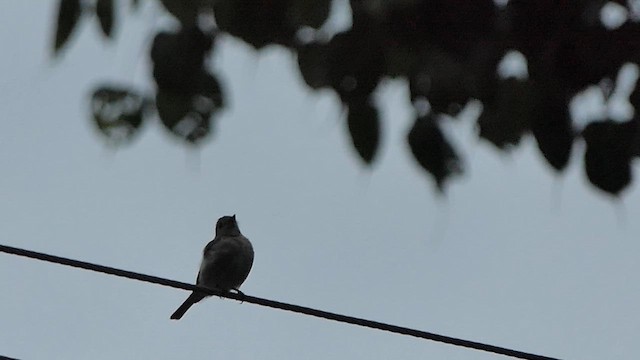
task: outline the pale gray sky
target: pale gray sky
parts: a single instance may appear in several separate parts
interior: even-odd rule
[[[217,217],[235,213],[244,234],[252,240],[256,253],[254,268],[242,289],[249,294],[565,359],[639,359],[640,309],[640,191],[634,183],[618,204],[595,190],[586,182],[581,165],[582,146],[577,146],[566,174],[555,176],[542,159],[530,137],[509,155],[498,154],[491,145],[476,139],[472,122],[463,119],[447,128],[465,159],[467,174],[453,182],[444,198],[436,195],[430,179],[417,168],[405,144],[405,134],[412,122],[404,83],[386,80],[377,95],[383,101],[384,135],[380,155],[372,170],[363,167],[352,150],[337,98],[329,92],[312,93],[304,86],[291,53],[275,46],[258,53],[233,38],[222,37],[212,62],[227,90],[230,108],[219,118],[214,138],[195,153],[176,142],[154,121],[147,124],[138,140],[115,151],[105,145],[89,122],[88,93],[97,83],[117,81],[150,89],[147,46],[162,13],[148,2],[138,13],[120,18],[114,43],[103,43],[96,23],[85,21],[59,61],[48,59],[57,1],[7,1],[0,2],[0,70],[0,243],[193,283],[203,246],[211,239]],[[500,356],[215,298],[196,304],[179,323],[168,317],[187,296],[187,292],[11,256],[0,253],[0,354],[23,359],[208,359],[214,357],[226,359],[351,359],[496,359]]]

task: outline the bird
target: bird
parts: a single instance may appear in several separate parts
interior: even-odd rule
[[[234,290],[242,295],[239,288],[246,279],[252,267],[254,258],[254,251],[251,243],[248,238],[241,234],[235,214],[231,216],[223,216],[217,220],[215,232],[215,237],[205,246],[200,267],[196,280],[196,285],[207,288],[228,291]],[[210,295],[194,290],[190,295],[171,316],[171,320],[179,320],[192,305]]]

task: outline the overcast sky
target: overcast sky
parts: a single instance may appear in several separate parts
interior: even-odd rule
[[[305,87],[291,53],[275,46],[257,53],[233,38],[222,36],[211,62],[224,83],[230,108],[218,119],[212,140],[194,152],[173,139],[153,119],[132,144],[115,150],[106,144],[89,122],[88,94],[100,82],[114,82],[152,89],[146,49],[163,13],[147,1],[138,12],[118,19],[115,43],[103,42],[95,19],[85,19],[59,60],[49,58],[57,1],[1,1],[0,5],[0,243],[193,283],[203,247],[212,238],[216,219],[222,215],[236,214],[242,231],[253,242],[256,253],[253,270],[242,288],[248,294],[564,359],[640,359],[640,191],[635,183],[618,203],[590,187],[582,171],[582,145],[576,146],[569,170],[559,176],[551,172],[529,137],[510,154],[498,154],[491,145],[477,139],[472,121],[464,118],[447,129],[465,159],[466,175],[453,182],[444,197],[436,195],[431,179],[417,168],[404,141],[413,116],[408,105],[406,83],[385,80],[377,95],[383,106],[384,134],[380,155],[371,170],[361,165],[350,145],[337,97],[329,92],[312,92]],[[188,292],[7,255],[0,253],[0,355],[24,359],[330,359],[497,359],[501,356],[216,298],[197,303],[178,323],[168,317],[187,296]]]

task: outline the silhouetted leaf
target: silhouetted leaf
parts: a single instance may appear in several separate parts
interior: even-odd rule
[[[308,26],[314,28],[318,28],[322,26],[329,16],[331,5],[331,0],[294,0],[289,3],[288,18],[291,22],[293,27],[297,29],[303,26]]]
[[[506,10],[510,15],[509,20],[512,28],[511,33],[517,40],[518,48],[527,58],[530,62],[544,60],[543,53],[545,47],[556,41],[565,30],[578,29],[585,27],[581,22],[580,16],[585,11],[584,7],[591,1],[584,1],[576,2],[569,6],[565,3],[554,0],[542,0],[536,1],[516,0],[508,2]]]
[[[367,19],[364,14],[359,17],[355,17],[353,27],[348,31],[334,36],[330,42],[328,59],[329,69],[329,79],[332,87],[340,96],[343,102],[347,103],[361,99],[368,98],[376,87],[385,69],[385,59],[380,37],[372,26],[373,20]]]
[[[635,136],[632,140],[631,147],[632,155],[636,157],[640,157],[640,130],[636,130],[635,135]],[[637,122],[640,121],[640,117],[637,117],[632,120]],[[640,124],[639,127],[640,129]]]
[[[222,91],[219,82],[215,76],[207,73],[203,73],[197,80],[197,93],[193,94],[178,93],[170,91],[159,89],[156,96],[156,105],[160,119],[167,129],[176,136],[189,143],[194,144],[198,143],[210,134],[212,116],[224,106]]]
[[[143,97],[128,89],[117,87],[100,87],[93,92],[91,102],[93,118],[95,124],[102,135],[115,144],[120,144],[127,141],[130,141],[137,132],[144,119],[146,103]]]
[[[597,122],[589,124],[584,130],[582,134],[587,146],[585,154],[585,170],[590,182],[603,191],[616,195],[630,183],[632,175],[630,162],[634,152],[634,148],[638,133],[638,123],[635,119],[625,123],[618,123],[611,121]]]
[[[394,42],[416,49],[424,49],[425,44],[430,44],[453,54],[468,54],[470,46],[474,45],[481,37],[490,37],[495,30],[496,8],[495,3],[491,0],[459,1],[423,1],[380,1],[376,2],[356,0],[351,0],[352,8],[359,3],[375,18],[383,18],[383,23]]]
[[[210,101],[216,111],[224,107],[225,103],[223,92],[221,85],[218,79],[214,75],[205,72],[198,80],[198,84],[199,88],[198,93]]]
[[[542,153],[550,165],[558,171],[563,170],[566,166],[570,157],[574,136],[567,104],[564,100],[549,96],[538,100],[532,114],[536,115],[532,120],[532,131],[535,138]]]
[[[197,99],[190,95],[179,94],[162,91],[158,91],[156,98],[156,104],[159,116],[162,122],[170,132],[185,141],[194,144],[202,140],[209,135],[210,129],[210,118],[211,113],[205,109],[199,109],[197,105]]]
[[[371,164],[377,152],[380,136],[380,128],[378,111],[368,100],[356,102],[348,104],[348,127],[354,146],[362,160],[367,164]]]
[[[60,0],[55,40],[54,45],[54,55],[65,45],[76,26],[82,12],[80,0]]]
[[[111,37],[113,27],[114,19],[114,11],[113,0],[98,0],[96,6],[96,14],[98,18],[102,32],[107,37]]]
[[[188,27],[192,27],[196,25],[198,17],[199,11],[200,0],[162,0],[160,1],[167,11],[177,19],[183,26]]]
[[[204,66],[205,57],[211,49],[213,41],[210,35],[204,33],[196,27],[183,28],[177,33],[162,32],[156,35],[153,42],[151,53],[151,57],[153,64],[153,75],[158,87],[165,91],[169,91],[177,93],[192,94],[198,92],[200,85],[199,81],[205,73]]]
[[[640,86],[636,86],[638,85],[637,83],[635,87],[629,96],[628,100],[635,110],[635,117],[640,119]]]
[[[451,175],[461,173],[462,169],[460,161],[452,146],[448,142],[438,125],[434,116],[430,114],[426,116],[416,118],[413,126],[408,134],[407,139],[410,148],[415,158],[421,167],[428,171],[434,178],[439,189],[443,190],[445,182]]]
[[[419,97],[426,97],[430,104],[433,112],[438,113],[448,113],[454,116],[460,108],[471,98],[471,82],[467,75],[463,64],[445,52],[433,48],[420,58],[420,67],[412,72],[409,78],[409,84],[411,97],[412,101]]]
[[[603,27],[595,27],[565,34],[558,42],[553,65],[557,77],[561,79],[566,86],[578,91],[592,84],[597,83],[605,77],[614,78],[622,65],[626,62],[640,60],[640,24],[635,22],[626,24],[614,30],[608,30]]]
[[[288,12],[290,5],[289,0],[218,0],[213,3],[216,22],[221,30],[239,38],[256,48],[260,49],[270,44],[280,44],[291,47],[297,30],[288,17]]]
[[[328,64],[328,45],[317,43],[309,43],[298,48],[298,65],[303,78],[309,87],[316,89],[329,86],[330,82],[328,76],[329,71]]]
[[[483,102],[483,111],[478,120],[480,131],[479,135],[501,149],[505,149],[508,145],[517,145],[522,135],[530,129],[534,100],[536,96],[528,81],[520,81],[514,78],[509,78],[498,81],[499,86],[495,94],[495,98],[490,101]]]

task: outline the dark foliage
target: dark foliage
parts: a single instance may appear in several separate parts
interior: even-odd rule
[[[595,186],[608,193],[617,194],[629,184],[632,178],[630,162],[634,154],[634,142],[637,142],[639,126],[637,121],[631,121],[624,123],[618,123],[610,121],[592,123],[584,129],[583,134],[587,147],[585,154],[585,167],[588,178]]]
[[[363,161],[368,164],[372,162],[376,154],[379,145],[380,133],[379,117],[377,108],[367,99],[358,100],[348,102],[348,128],[355,148]]]
[[[212,35],[207,35],[196,26],[182,28],[178,33],[160,32],[154,39],[151,51],[151,59],[153,63],[153,74],[158,90],[156,96],[156,105],[161,121],[170,132],[189,143],[196,143],[210,134],[212,117],[223,105],[223,95],[221,86],[216,77],[205,69],[205,57],[212,50],[213,40]]]
[[[98,130],[115,144],[118,144],[130,141],[142,124],[145,114],[146,102],[143,97],[130,91],[131,90],[110,86],[96,89],[92,95],[91,102],[91,106],[94,122]]]
[[[407,139],[410,149],[418,163],[435,178],[438,188],[442,190],[446,179],[450,176],[461,172],[462,168],[459,159],[452,146],[445,137],[437,123],[437,119],[432,115],[416,118],[413,126],[408,134]]]
[[[482,102],[483,111],[477,121],[479,137],[504,150],[518,145],[523,136],[533,135],[542,154],[552,168],[560,172],[567,166],[574,142],[584,140],[587,146],[585,157],[586,174],[595,187],[616,195],[631,182],[631,160],[640,154],[639,115],[624,123],[609,120],[591,123],[581,133],[574,128],[568,106],[573,97],[587,87],[613,81],[622,65],[640,61],[640,24],[631,18],[613,30],[601,23],[601,9],[609,2],[604,0],[512,0],[500,7],[491,0],[391,0],[387,1],[351,0],[352,28],[328,39],[320,29],[329,16],[332,0],[160,0],[164,7],[180,24],[178,31],[157,33],[150,52],[157,91],[155,96],[144,96],[123,87],[101,87],[93,96],[93,118],[101,134],[117,142],[132,139],[144,121],[147,108],[153,103],[163,125],[174,135],[192,145],[209,136],[216,112],[224,106],[224,88],[204,63],[215,47],[215,34],[222,33],[233,35],[259,50],[270,45],[282,46],[297,54],[299,71],[311,89],[330,88],[337,94],[348,111],[347,126],[357,154],[368,165],[374,161],[382,134],[379,113],[371,95],[383,77],[406,78],[413,104],[429,102],[431,112],[423,114],[416,108],[416,120],[407,137],[411,152],[419,165],[431,174],[441,190],[450,176],[461,171],[461,161],[441,130],[440,123],[456,115],[472,98]],[[54,44],[56,54],[68,40],[87,9],[80,0],[61,0]],[[506,79],[498,75],[497,66],[508,50],[518,51],[526,57],[528,76]],[[105,36],[112,37],[115,17],[112,0],[96,0],[95,7],[96,18]],[[202,14],[213,14],[217,27],[209,32],[197,26]],[[640,94],[636,90],[629,99],[635,108],[640,103]],[[627,1],[613,1],[626,8]],[[138,1],[132,1],[132,11],[138,7]]]
[[[54,48],[54,52],[58,52],[68,40],[71,34],[75,28],[82,12],[80,0],[60,0],[57,23],[57,27],[55,35]]]
[[[563,170],[567,165],[570,155],[574,137],[567,103],[561,99],[549,95],[543,92],[539,94],[538,99],[532,110],[533,116],[531,124],[531,129],[534,136],[542,153],[550,165],[557,170]]]
[[[106,37],[111,37],[112,33],[114,16],[114,5],[113,0],[97,0],[96,7],[96,14],[99,20],[101,30]]]

